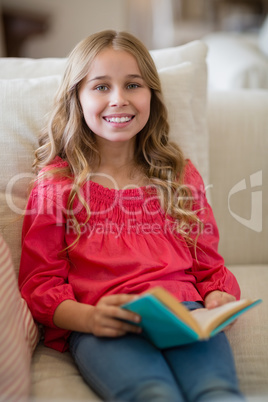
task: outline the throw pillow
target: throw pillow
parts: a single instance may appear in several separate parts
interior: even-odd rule
[[[2,57],[0,60],[0,79],[2,79],[35,78],[58,75],[63,75],[66,63],[67,58],[43,58],[39,59],[23,58],[6,58]]]
[[[170,139],[178,144],[183,150],[186,156],[191,159],[193,163],[198,164],[198,152],[196,147],[195,124],[192,107],[193,95],[193,78],[194,68],[191,62],[186,62],[178,65],[164,68],[161,68],[158,72],[160,77],[164,100],[168,110],[168,115],[170,127]]]
[[[30,369],[31,355],[38,341],[38,330],[25,301],[21,299],[13,266],[9,250],[1,235],[0,236],[0,292],[1,296],[0,303],[0,401],[7,401],[11,400],[18,401],[26,399],[28,397],[30,385]]]
[[[32,166],[35,150],[38,146],[38,135],[44,123],[46,114],[51,106],[55,92],[59,85],[60,80],[60,76],[29,79],[0,80],[0,106],[1,110],[0,121],[0,144],[2,152],[1,161],[0,190],[0,204],[1,230],[10,248],[16,273],[18,273],[20,256],[22,217],[28,194],[28,189],[30,182],[34,177],[32,170]]]
[[[194,143],[196,158],[196,165],[204,180],[205,184],[209,184],[209,137],[207,125],[206,103],[207,99],[207,67],[206,63],[207,47],[205,43],[201,41],[194,41],[181,46],[157,50],[154,50],[150,52],[158,69],[169,67],[185,62],[191,62],[193,70],[192,75],[192,88],[193,90],[191,104],[191,109],[193,117],[193,123]]]

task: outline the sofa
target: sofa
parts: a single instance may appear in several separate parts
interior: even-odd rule
[[[208,198],[212,205],[220,233],[219,251],[224,256],[226,265],[237,277],[243,297],[263,299],[262,304],[240,317],[227,333],[233,349],[241,388],[250,401],[268,401],[268,298],[267,294],[268,276],[268,179],[268,91],[264,89],[240,89],[221,91],[207,89],[207,47],[203,41],[195,41],[178,47],[151,51],[159,72],[169,115],[172,139],[181,145],[186,155],[196,164],[204,179]],[[0,197],[1,235],[10,249],[14,272],[18,275],[20,255],[20,236],[24,209],[27,199],[29,182],[35,177],[32,171],[34,152],[38,145],[38,134],[44,124],[65,67],[66,59],[30,59],[0,58],[0,146],[1,152]],[[24,370],[29,371],[30,385],[28,396],[31,401],[95,401],[100,400],[84,382],[71,358],[69,352],[61,353],[45,347],[41,336],[32,343],[29,364]],[[20,328],[16,332],[28,342],[28,338]],[[5,401],[1,397],[1,384],[0,380],[0,401]],[[20,400],[18,394],[12,400]],[[8,363],[2,361],[0,356],[0,365]]]
[[[243,88],[252,89],[268,89],[268,15],[259,29],[254,31],[244,32],[212,32],[203,37],[203,41],[208,45],[208,53],[207,62],[209,75],[208,83],[208,87],[213,90],[226,90]]]

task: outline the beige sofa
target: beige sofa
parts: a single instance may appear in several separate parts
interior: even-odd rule
[[[259,31],[248,33],[220,32],[210,33],[203,38],[209,49],[207,60],[209,72],[209,78],[208,87],[214,90],[226,90],[242,88],[253,89],[263,88],[268,89],[268,15],[262,27]]]
[[[241,387],[250,401],[268,401],[268,299],[267,295],[268,275],[268,248],[266,244],[268,236],[268,90],[242,90],[219,92],[207,92],[206,61],[206,47],[199,41],[176,48],[152,52],[159,70],[170,115],[172,137],[180,143],[202,173],[207,187],[207,193],[214,209],[221,235],[220,250],[226,260],[226,264],[237,277],[242,289],[242,297],[263,298],[263,303],[240,318],[228,333],[234,352]],[[30,60],[26,59],[0,59],[0,138],[1,152],[0,199],[1,231],[11,250],[16,272],[19,270],[21,217],[27,197],[27,186],[33,175],[31,171],[34,150],[37,146],[37,135],[57,87],[65,65],[65,59]],[[82,380],[68,352],[63,354],[47,348],[40,341],[32,357],[31,378],[32,384],[30,397],[32,401],[90,401],[99,399]]]

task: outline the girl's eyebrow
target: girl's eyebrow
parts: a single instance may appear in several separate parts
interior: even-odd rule
[[[128,78],[137,79],[135,78],[142,79],[143,81],[143,77],[141,75],[137,74],[130,74],[126,77]]]
[[[106,80],[111,78],[108,76],[97,76],[89,80],[88,81],[88,82],[100,80]]]
[[[113,78],[107,75],[103,75],[105,76],[97,76],[89,80],[88,82],[96,81],[101,80],[108,80]],[[141,75],[137,74],[130,74],[126,76],[126,78],[131,79],[139,79],[143,80],[143,77]]]

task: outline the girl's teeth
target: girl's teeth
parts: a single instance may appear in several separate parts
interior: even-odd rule
[[[119,123],[123,123],[131,120],[131,117],[120,117],[122,118],[117,117],[113,117],[111,118],[107,118],[105,119],[109,122]]]

